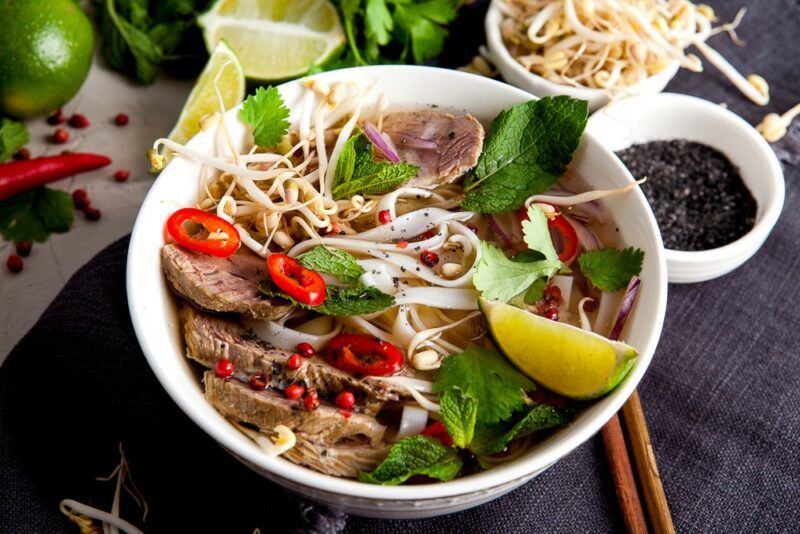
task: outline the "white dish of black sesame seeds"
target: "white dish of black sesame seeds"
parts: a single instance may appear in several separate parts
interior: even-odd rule
[[[742,118],[714,103],[686,95],[665,93],[623,99],[600,110],[590,118],[587,130],[622,159],[636,178],[648,177],[642,188],[659,223],[665,248],[670,283],[693,283],[713,279],[733,271],[754,255],[764,242],[777,221],[783,206],[785,191],[782,169],[773,151],[763,138]]]

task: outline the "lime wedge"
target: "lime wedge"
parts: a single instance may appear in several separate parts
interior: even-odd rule
[[[624,378],[637,357],[637,351],[631,346],[567,324],[556,322],[509,305],[481,298],[479,304],[495,341],[503,353],[528,376],[541,385],[561,395],[575,399],[591,399],[599,397],[610,391]]]
[[[222,98],[225,110],[232,108],[243,100],[246,88],[244,73],[242,66],[233,50],[224,42],[220,42],[214,49],[203,71],[197,80],[183,108],[176,124],[169,135],[169,139],[182,144],[186,142],[200,130],[200,120],[206,115],[215,111],[220,111],[218,99],[213,86],[215,79]]]
[[[281,80],[302,75],[313,66],[323,63],[342,48],[345,42],[345,37],[335,6],[328,0],[217,0],[211,9],[197,20],[203,31],[206,45],[210,49],[223,39],[227,41],[241,59],[247,77],[260,81]]]

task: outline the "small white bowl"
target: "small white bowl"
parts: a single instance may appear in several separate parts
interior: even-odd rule
[[[376,486],[321,474],[279,458],[267,458],[253,441],[236,429],[206,401],[196,372],[186,357],[176,310],[176,302],[161,271],[160,258],[165,220],[178,208],[196,204],[201,164],[176,156],[157,178],[142,205],[132,232],[127,263],[127,294],[133,327],[146,359],[159,381],[178,406],[200,427],[251,469],[296,493],[359,515],[392,518],[418,518],[454,512],[492,500],[528,481],[590,438],[618,411],[636,387],[652,359],[662,329],[667,293],[666,263],[656,221],[640,190],[605,200],[619,230],[622,242],[645,250],[641,289],[635,312],[628,321],[626,341],[640,350],[638,359],[622,383],[613,392],[580,410],[574,420],[530,448],[523,456],[492,469],[444,483],[397,486]],[[352,80],[364,86],[377,82],[392,105],[414,107],[425,104],[467,110],[487,125],[503,109],[533,98],[529,93],[487,78],[451,70],[410,66],[374,66],[333,71],[314,76],[319,81]],[[590,135],[584,135],[571,167],[595,189],[619,188],[634,181],[620,161]],[[298,106],[304,95],[301,79],[277,87],[292,111],[290,121],[299,121]],[[237,106],[223,116],[234,143],[242,149],[250,134],[239,118]],[[187,145],[196,151],[213,153],[216,140],[210,129],[193,137]]]
[[[776,223],[783,207],[785,190],[782,168],[772,149],[757,131],[739,116],[716,104],[696,97],[670,93],[632,97],[612,103],[594,114],[588,122],[587,131],[611,151],[616,152],[635,144],[655,140],[685,139],[705,144],[722,152],[738,168],[743,181],[757,202],[756,223],[749,232],[734,242],[718,248],[701,251],[666,250],[669,281],[673,283],[688,283],[701,282],[722,276],[741,266],[760,248]]]
[[[512,57],[502,39],[500,27],[503,17],[502,12],[492,3],[489,8],[485,20],[485,28],[487,44],[492,60],[506,82],[540,97],[547,96],[566,95],[589,101],[589,111],[593,112],[610,102],[609,94],[604,90],[554,83],[528,70]],[[631,87],[631,93],[644,95],[660,93],[675,75],[679,68],[678,62],[673,62],[661,72],[647,78],[637,86]]]

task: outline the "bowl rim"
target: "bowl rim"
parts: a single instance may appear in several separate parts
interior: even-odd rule
[[[665,248],[665,253],[668,263],[675,262],[684,267],[697,267],[719,262],[718,277],[731,271],[727,262],[732,261],[738,267],[760,248],[779,219],[785,200],[785,182],[782,167],[774,151],[763,137],[743,118],[730,110],[705,99],[680,93],[665,92],[657,94],[634,96],[610,103],[596,112],[587,124],[587,131],[591,128],[592,120],[609,111],[622,108],[622,115],[629,109],[636,109],[637,115],[646,115],[657,108],[669,107],[672,113],[678,114],[707,113],[726,123],[729,128],[745,136],[755,149],[765,158],[766,166],[761,178],[769,181],[774,194],[768,197],[766,202],[758,206],[761,215],[750,230],[742,236],[724,246],[698,251],[688,251]],[[724,142],[707,144],[729,156]],[[690,278],[684,275],[680,278]]]
[[[655,300],[651,314],[654,326],[647,346],[640,347],[640,362],[617,388],[603,399],[611,401],[576,431],[534,455],[472,475],[450,481],[410,486],[389,486],[367,485],[358,481],[325,475],[287,461],[271,461],[253,447],[244,447],[232,426],[221,429],[214,425],[202,411],[181,395],[173,377],[159,363],[158,354],[162,349],[153,343],[146,334],[146,317],[137,310],[139,301],[146,298],[134,285],[137,256],[140,241],[147,241],[139,230],[144,224],[143,209],[158,201],[155,184],[169,174],[162,171],[145,198],[133,228],[126,267],[126,285],[130,315],[137,339],[150,367],[167,393],[189,418],[233,455],[251,468],[255,466],[271,475],[330,493],[369,500],[403,502],[447,498],[453,499],[523,479],[546,468],[573,451],[599,431],[627,400],[637,386],[652,360],[660,335],[666,311],[667,283],[666,259],[655,219],[641,191],[636,191],[636,201],[641,205],[647,232],[656,244],[654,266],[649,283],[656,287]],[[368,74],[378,78],[385,72],[400,73],[410,78],[427,79],[438,77],[447,83],[472,85],[479,94],[504,91],[523,100],[536,99],[530,93],[495,80],[454,70],[425,66],[387,65],[349,68],[315,75],[315,79],[328,80],[346,78],[350,73]],[[582,143],[595,144],[598,150],[614,155],[586,131]],[[611,162],[625,179],[632,182],[633,178],[618,159],[611,158]],[[303,77],[280,86],[302,83]],[[226,115],[238,112],[238,106],[227,111]]]
[[[491,55],[491,60],[499,67],[506,67],[512,69],[516,75],[528,78],[531,82],[539,85],[554,94],[567,94],[589,100],[601,98],[611,99],[604,89],[568,85],[556,83],[526,69],[512,57],[502,38],[500,31],[500,24],[502,20],[502,13],[493,0],[490,4],[486,14],[484,23],[487,45]],[[663,80],[664,85],[675,76],[680,67],[678,60],[672,60],[663,70],[647,77],[636,86],[640,88],[643,84],[659,82]]]

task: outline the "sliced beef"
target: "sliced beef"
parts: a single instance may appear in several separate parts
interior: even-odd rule
[[[402,160],[417,165],[420,169],[416,177],[412,178],[408,185],[423,187],[433,187],[453,182],[477,164],[482,148],[484,133],[482,125],[470,114],[455,115],[433,110],[391,113],[384,119],[383,128],[393,142]],[[435,148],[427,146],[431,142],[435,144]]]
[[[292,308],[288,302],[278,299],[264,298],[257,289],[258,281],[266,275],[266,263],[264,259],[243,247],[230,257],[220,258],[190,251],[169,243],[162,248],[162,262],[163,270],[171,287],[177,294],[204,309],[219,312],[237,313],[259,319],[275,319],[285,316]]]
[[[306,409],[302,399],[289,400],[280,392],[271,388],[264,390],[256,391],[246,383],[234,378],[222,379],[216,376],[212,370],[204,373],[205,396],[218,411],[234,420],[254,425],[260,429],[271,430],[280,425],[284,425],[297,434],[301,434],[308,440],[323,446],[334,446],[346,444],[366,444],[373,447],[380,446],[386,428],[373,417],[364,414],[352,413],[346,416],[334,405],[323,401],[316,410],[311,411]]]
[[[368,377],[358,379],[330,365],[320,357],[304,358],[301,368],[294,371],[288,370],[285,364],[291,353],[271,346],[258,338],[250,331],[232,320],[198,311],[185,303],[180,312],[188,356],[209,368],[213,368],[219,359],[226,358],[232,361],[237,371],[252,375],[260,370],[270,376],[272,385],[280,389],[291,383],[305,383],[307,387],[315,387],[322,397],[331,398],[344,389],[354,392],[359,409],[365,413],[376,414],[385,402],[398,400],[401,393],[385,382]]]
[[[282,455],[288,460],[326,474],[342,477],[355,478],[359,471],[373,471],[387,455],[390,447],[388,445],[376,447],[356,444],[345,444],[337,446],[327,446],[316,443],[310,440],[303,434],[296,434],[296,446]]]

